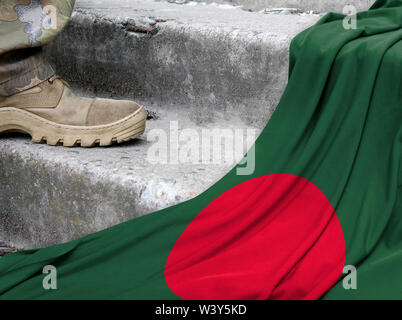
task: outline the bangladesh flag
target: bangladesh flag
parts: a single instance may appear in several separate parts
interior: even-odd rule
[[[291,43],[289,83],[273,116],[255,144],[256,171],[250,176],[236,175],[236,167],[215,185],[194,199],[68,243],[41,249],[9,254],[0,260],[0,297],[4,299],[180,299],[327,299],[402,298],[402,292],[402,126],[402,0],[378,0],[369,11],[357,14],[356,28],[344,28],[344,15],[331,13],[322,18],[317,24],[298,35]],[[57,267],[58,290],[44,290],[42,269],[46,264]],[[345,265],[357,268],[357,290],[345,290],[342,279]]]

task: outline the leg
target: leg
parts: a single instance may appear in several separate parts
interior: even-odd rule
[[[74,4],[75,0],[0,0],[0,97],[9,96],[35,86],[54,75],[54,71],[48,63],[43,58],[41,47],[51,42],[66,25],[70,17]]]
[[[42,47],[52,41],[67,23],[71,14],[75,0],[0,0],[0,132],[13,131],[17,130],[30,134],[33,141],[38,142],[46,141],[48,144],[55,145],[73,146],[78,145],[88,147],[97,145],[106,146],[116,142],[123,142],[137,137],[145,131],[146,112],[143,107],[131,101],[126,101],[106,99],[92,99],[76,97],[66,82],[54,75],[54,71],[44,59],[42,52]]]

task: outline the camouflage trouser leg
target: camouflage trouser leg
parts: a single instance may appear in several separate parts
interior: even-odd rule
[[[42,54],[42,47],[52,41],[64,27],[67,23],[70,17],[74,4],[75,0],[0,0],[0,97],[8,96],[36,85],[52,76],[54,72],[50,65],[46,62]]]

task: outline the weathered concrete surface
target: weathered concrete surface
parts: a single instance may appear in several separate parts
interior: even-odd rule
[[[0,258],[5,255],[10,253],[18,251],[16,250],[18,249],[9,246],[9,245],[5,243],[0,241]]]
[[[251,125],[261,126],[265,124],[269,114],[276,106],[286,85],[288,66],[288,49],[291,39],[299,32],[315,23],[320,17],[313,15],[287,15],[252,13],[236,9],[224,9],[207,6],[199,7],[141,0],[121,1],[78,1],[76,11],[69,26],[56,42],[48,48],[48,54],[62,76],[81,87],[87,87],[106,94],[171,104],[187,105],[206,113],[217,110],[235,114]],[[158,28],[158,33],[153,35],[129,31],[134,27]],[[167,22],[154,23],[161,18]]]
[[[375,0],[196,0],[197,2],[230,4],[238,6],[241,5],[244,9],[256,11],[261,10],[266,8],[270,9],[275,8],[296,8],[304,11],[325,12],[338,12],[342,13],[345,6],[352,5],[359,11],[363,11],[368,10]],[[173,2],[176,0],[168,0]]]
[[[0,135],[0,240],[16,248],[24,248],[41,247],[74,239],[119,223],[169,206],[191,198],[205,190],[223,176],[234,166],[234,162],[215,164],[191,163],[172,164],[169,156],[167,164],[159,163],[153,164],[147,155],[149,148],[155,142],[147,141],[148,133],[153,129],[160,129],[167,133],[169,142],[170,121],[178,121],[179,133],[184,129],[192,128],[201,134],[203,128],[248,128],[240,120],[218,118],[198,127],[183,109],[171,106],[169,112],[159,110],[154,106],[160,116],[160,120],[149,120],[146,132],[141,138],[125,144],[104,148],[91,149],[54,147],[43,144],[32,144],[28,136],[14,135]]]
[[[288,46],[292,37],[318,20],[318,16],[251,13],[238,9],[219,9],[207,6],[197,7],[141,0],[120,1],[79,1],[71,23],[58,40],[47,49],[60,74],[86,93],[91,92],[103,96],[123,97],[137,100],[160,115],[160,120],[149,121],[146,133],[142,138],[128,144],[99,149],[69,149],[32,144],[27,137],[13,136],[0,136],[0,240],[13,247],[24,248],[40,247],[70,240],[194,197],[220,179],[235,163],[222,163],[218,165],[194,164],[151,164],[147,159],[147,153],[152,143],[145,140],[150,130],[158,128],[167,132],[171,121],[178,121],[180,128],[194,128],[199,131],[205,128],[262,128],[274,110],[286,83],[288,64]],[[156,35],[138,32],[142,27],[159,29]]]

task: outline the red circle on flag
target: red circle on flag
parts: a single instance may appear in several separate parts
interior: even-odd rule
[[[196,216],[176,242],[168,258],[165,268],[165,277],[167,285],[178,296],[184,299],[316,299],[323,295],[341,276],[345,260],[345,245],[342,231],[337,215],[326,197],[314,184],[298,176],[287,174],[273,174],[252,179],[234,187],[218,197]]]

